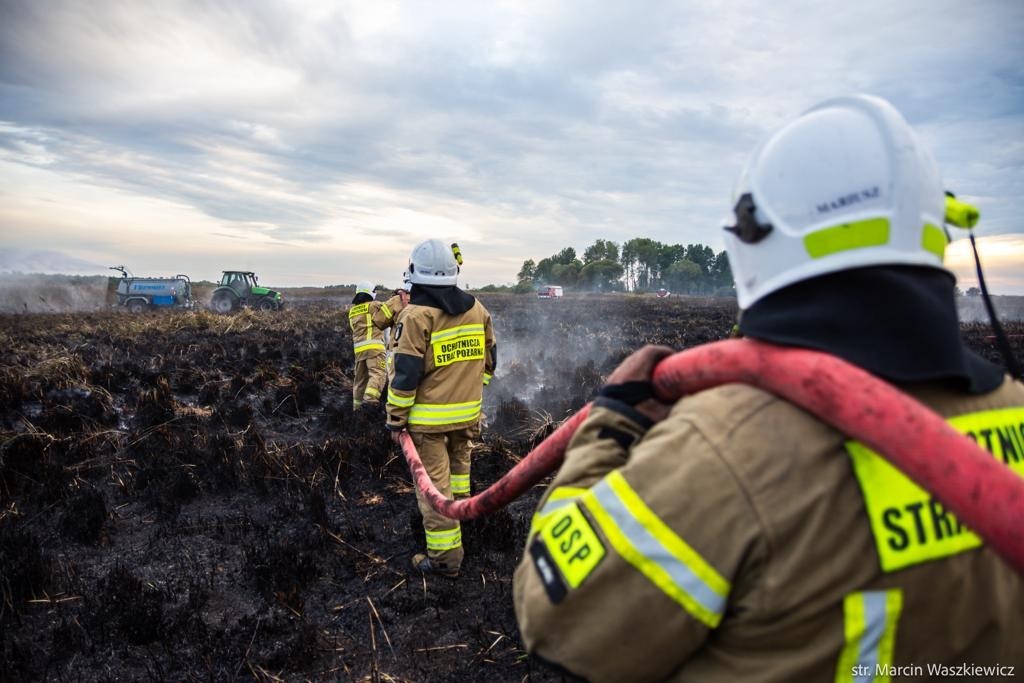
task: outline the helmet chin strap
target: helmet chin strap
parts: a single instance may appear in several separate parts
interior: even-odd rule
[[[979,253],[977,249],[975,237],[972,229],[980,217],[980,212],[971,205],[956,199],[953,193],[946,191],[946,222],[954,226],[967,229],[974,257],[979,286],[988,316],[996,338],[997,345],[1007,370],[1014,379],[1019,379],[1023,377],[1021,368],[1010,346],[1006,335],[995,311],[983,274]]]

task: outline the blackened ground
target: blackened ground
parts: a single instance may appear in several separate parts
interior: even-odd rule
[[[441,680],[478,681],[561,680],[561,675],[526,657],[515,629],[510,582],[541,487],[492,517],[463,524],[467,559],[459,579],[424,578],[409,567],[409,556],[422,548],[422,532],[405,464],[382,430],[382,415],[351,412],[352,346],[339,311],[325,304],[276,313],[144,315],[107,314],[6,316],[0,320],[0,680]],[[646,341],[683,348],[726,337],[736,312],[731,300],[602,297],[557,301],[495,296],[487,298],[499,339],[500,371],[486,393],[487,436],[475,453],[473,479],[477,491],[496,479],[561,419],[587,401],[617,362]],[[964,327],[970,344],[992,359],[999,359],[985,326]],[[1007,329],[1021,355],[1021,324]]]

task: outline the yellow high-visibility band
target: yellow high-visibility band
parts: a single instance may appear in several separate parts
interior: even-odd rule
[[[484,333],[484,324],[467,324],[441,330],[432,334],[430,339],[431,343],[448,340],[456,337],[465,336],[469,336]]]
[[[358,354],[374,350],[384,351],[385,349],[384,345],[380,340],[374,339],[369,339],[353,343],[354,353]]]
[[[409,415],[409,424],[430,425],[440,425],[461,423],[478,419],[481,411],[482,399],[463,403],[445,404],[414,404]]]
[[[460,526],[450,530],[435,531],[425,530],[426,541],[426,545],[429,550],[442,551],[458,548],[462,546],[461,530]]]
[[[470,474],[453,474],[450,475],[451,489],[453,494],[458,495],[470,493]]]
[[[387,403],[394,406],[402,408],[414,406],[415,401],[415,393],[408,396],[397,395],[394,390],[389,387],[387,399]]]
[[[551,518],[552,513],[573,503],[588,490],[588,489],[572,487],[558,487],[550,492],[547,499],[533,516],[529,533],[531,535],[540,530]]]
[[[902,593],[899,588],[885,591],[854,592],[844,597],[844,626],[845,644],[838,660],[835,678],[836,683],[843,683],[868,680],[877,683],[890,683],[891,677],[888,672],[892,664],[897,623],[902,609]],[[860,672],[868,672],[864,676]]]
[[[940,228],[931,224],[925,224],[922,233],[922,248],[937,255],[941,260],[944,256],[944,252],[948,242],[945,232]]]
[[[803,240],[806,251],[813,258],[820,258],[841,252],[861,248],[884,245],[889,242],[890,228],[889,220],[885,218],[873,218],[834,226],[818,230],[806,235]]]
[[[614,471],[583,495],[582,501],[592,513],[611,544],[620,555],[670,598],[681,606],[692,616],[710,628],[716,628],[723,616],[727,598],[731,589],[730,583],[723,577],[690,546],[652,512],[630,486],[620,472]]]

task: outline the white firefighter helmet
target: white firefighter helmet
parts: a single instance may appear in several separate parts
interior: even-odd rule
[[[897,110],[889,102],[873,96],[859,95],[823,101],[778,131],[757,148],[743,170],[734,193],[734,215],[725,220],[725,242],[741,308],[746,308],[766,295],[794,283],[828,273],[866,266],[893,264],[928,266],[942,269],[946,235],[943,229],[944,193],[938,167],[929,149],[920,141]]]
[[[368,281],[363,281],[357,284],[356,294],[364,293],[368,294],[372,296],[374,292],[374,284]]]
[[[452,248],[439,239],[428,239],[415,247],[412,252],[408,268],[409,279],[412,284],[427,285],[456,285],[458,280],[459,266]]]

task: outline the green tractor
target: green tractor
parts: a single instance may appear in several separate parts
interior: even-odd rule
[[[265,310],[281,310],[285,304],[280,293],[265,287],[258,286],[258,278],[252,271],[223,271],[223,275],[218,287],[214,290],[211,300],[211,307],[216,313],[227,314],[238,310],[244,306]]]

